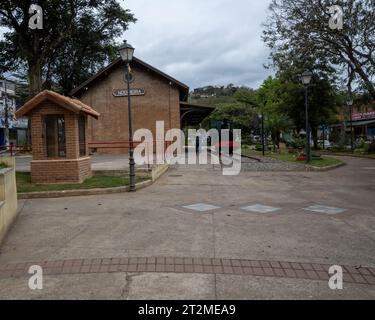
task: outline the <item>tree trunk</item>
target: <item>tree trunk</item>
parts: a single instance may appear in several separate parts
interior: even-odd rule
[[[29,87],[29,97],[31,98],[33,97],[42,91],[42,84],[41,65],[40,61],[29,61],[28,65],[29,65],[28,71]]]
[[[372,97],[374,100],[375,98],[375,87],[371,80],[370,82],[369,76],[366,73],[360,66],[356,66],[357,73],[360,76],[364,83],[364,85],[367,89],[369,93]]]
[[[370,79],[368,75],[363,68],[360,62],[356,59],[351,51],[349,53],[348,51],[348,56],[354,67],[354,71],[357,73],[364,83],[364,85],[367,89],[370,95],[375,99],[375,87],[373,83]]]
[[[314,150],[318,150],[318,132],[317,128],[312,128],[311,132],[312,132],[313,143],[314,145]]]
[[[281,131],[277,130],[276,137],[276,144],[278,149],[280,150],[280,139]]]
[[[274,131],[273,130],[271,136],[273,144],[273,149],[274,153],[276,153],[277,139],[277,133]]]

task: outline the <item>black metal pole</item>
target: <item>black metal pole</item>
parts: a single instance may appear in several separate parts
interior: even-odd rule
[[[131,102],[130,81],[130,67],[129,63],[127,63],[126,68],[127,87],[128,95],[128,116],[129,138],[129,155],[130,175],[129,173],[130,181],[130,192],[134,192],[136,191],[135,184],[135,165],[134,156],[133,135],[132,121]]]
[[[351,153],[354,154],[354,143],[353,130],[352,109],[353,108],[351,104],[350,109],[350,122],[351,138]]]
[[[306,122],[306,162],[309,163],[311,159],[310,150],[310,128],[309,123],[308,104],[308,87],[309,86],[305,85],[305,104]]]
[[[325,149],[325,126],[324,125],[322,126],[323,130],[323,147],[322,147],[324,151]]]
[[[265,155],[265,144],[264,129],[264,113],[262,110],[262,125],[261,123],[262,129],[261,128],[262,132],[262,152],[264,158]]]
[[[4,120],[5,127],[4,134],[6,149],[8,148],[9,142],[9,117],[8,102],[7,85],[7,81],[8,80],[4,79],[4,90],[5,88],[4,103],[5,105],[4,112],[5,110],[4,114],[5,122]]]

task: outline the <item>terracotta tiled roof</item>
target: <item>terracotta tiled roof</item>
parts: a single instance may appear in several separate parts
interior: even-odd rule
[[[141,60],[133,56],[132,65],[138,65],[143,67],[149,70],[175,84],[180,88],[180,92],[182,92],[183,97],[183,101],[187,100],[189,92],[189,87],[185,84],[177,80],[163,72]],[[83,83],[79,86],[72,90],[70,93],[71,96],[78,96],[82,94],[85,90],[87,88],[95,81],[99,79],[104,75],[105,76],[114,68],[124,62],[121,59],[120,57],[113,61],[113,62]]]
[[[24,104],[21,108],[17,110],[15,114],[17,118],[24,116],[28,113],[33,109],[46,100],[49,100],[57,104],[62,107],[71,111],[75,113],[84,113],[89,115],[97,119],[101,115],[89,106],[76,99],[70,98],[49,90],[45,90],[34,97]]]

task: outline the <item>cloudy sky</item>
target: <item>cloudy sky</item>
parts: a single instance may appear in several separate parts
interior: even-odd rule
[[[266,70],[263,66],[268,60],[269,52],[261,40],[262,28],[261,24],[266,20],[268,7],[270,0],[119,0],[123,7],[130,9],[135,15],[138,20],[136,24],[132,24],[124,36],[136,49],[136,56],[190,86],[191,89],[207,85],[226,85],[230,83],[257,88],[272,71]],[[4,29],[0,29],[0,37]]]
[[[136,24],[131,25],[125,37],[136,49],[137,57],[169,74],[193,88],[208,85],[225,85],[230,83],[257,88],[272,71],[264,69],[263,64],[267,63],[268,51],[261,39],[262,25],[266,18],[270,0],[136,0],[122,0],[122,5],[132,11],[138,19]]]

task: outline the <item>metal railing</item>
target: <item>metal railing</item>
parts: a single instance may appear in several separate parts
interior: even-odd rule
[[[133,149],[144,143],[147,160],[148,166],[153,162],[151,158],[151,150],[153,150],[153,155],[155,155],[155,161],[157,164],[159,159],[160,155],[158,155],[157,144],[163,143],[164,151],[174,142],[166,141],[154,141],[150,142],[144,141],[132,141],[134,142],[126,141],[102,141],[98,142],[92,142],[88,143],[89,150],[90,150],[94,153],[101,149],[106,150],[110,149],[114,150],[123,149],[129,149],[132,145]],[[164,160],[164,155],[162,155],[162,156]]]
[[[16,155],[16,153],[21,151],[24,149],[20,147],[15,146],[17,145],[8,145],[0,146],[0,156],[8,155],[8,154],[12,157]]]

